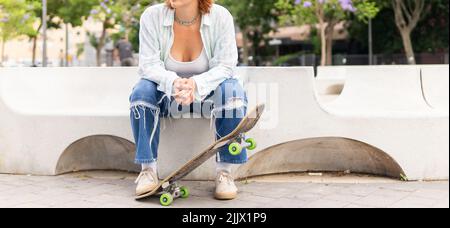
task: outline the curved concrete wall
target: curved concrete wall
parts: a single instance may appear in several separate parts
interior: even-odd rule
[[[97,135],[95,136],[89,136],[72,143],[61,155],[57,163],[56,173],[60,174],[65,173],[83,170],[90,170],[94,169],[103,170],[118,170],[135,172],[140,171],[140,166],[133,164],[135,151],[135,147],[134,143],[118,137],[106,135]]]
[[[132,164],[131,147],[126,141],[133,141],[129,123],[128,96],[138,79],[135,68],[20,68],[14,69],[0,68],[0,173],[27,173],[51,175],[78,169],[103,169],[113,167],[125,170],[136,170],[136,166]],[[248,134],[258,140],[258,149],[250,153],[252,160],[273,150],[274,146],[290,142],[326,138],[345,138],[375,148],[389,155],[389,159],[380,161],[384,166],[376,165],[368,170],[376,174],[384,173],[390,176],[401,170],[411,179],[447,179],[449,171],[448,156],[449,147],[448,110],[437,112],[425,103],[422,91],[408,89],[401,86],[388,86],[383,89],[364,86],[369,89],[395,95],[390,89],[405,90],[404,94],[412,93],[419,108],[398,110],[386,97],[369,95],[374,92],[359,89],[364,80],[353,77],[356,82],[349,82],[344,90],[353,96],[343,94],[339,102],[323,104],[319,102],[312,68],[294,67],[290,68],[239,68],[238,73],[248,93],[250,107],[259,102],[266,102],[266,111],[257,127]],[[207,119],[176,119],[163,124],[159,161],[160,176],[167,175],[204,148],[214,139]],[[211,159],[186,178],[191,179],[214,179],[214,159]],[[248,165],[240,168],[239,173],[258,175],[265,173]],[[337,163],[332,167],[328,162],[314,168],[323,171],[347,166]],[[365,76],[371,81],[380,74],[390,74],[387,68]],[[406,70],[412,74],[401,79],[420,79],[415,70]],[[119,162],[101,160],[103,154],[106,159],[126,158]],[[371,150],[362,150],[358,157],[366,157]],[[396,99],[411,99],[398,92]],[[322,153],[323,161],[329,161],[328,153]],[[375,99],[366,101],[375,105],[368,107],[364,99]],[[113,136],[114,139],[88,136],[100,136]],[[398,169],[393,169],[393,164],[398,164]],[[195,128],[197,134],[189,134]],[[281,162],[278,170],[284,170]],[[86,145],[95,145],[95,150]],[[384,76],[383,81],[392,79]],[[185,137],[179,137],[182,132]]]
[[[252,176],[283,173],[317,171],[348,171],[354,173],[363,173],[396,178],[400,178],[404,172],[395,160],[391,158],[388,154],[379,149],[364,143],[351,139],[332,137],[327,137],[323,138],[313,138],[293,141],[280,144],[267,148],[256,154],[244,165],[237,170],[237,178],[243,178]]]

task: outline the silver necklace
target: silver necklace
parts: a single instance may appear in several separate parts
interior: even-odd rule
[[[195,18],[194,18],[191,20],[186,21],[179,19],[175,14],[175,21],[179,24],[184,26],[188,26],[192,25],[198,20],[199,16],[198,14]]]

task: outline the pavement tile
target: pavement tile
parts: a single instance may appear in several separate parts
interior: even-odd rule
[[[226,201],[218,201],[213,198],[214,186],[214,181],[181,181],[180,185],[187,186],[190,190],[191,196],[186,199],[176,199],[171,207],[207,208],[260,208],[264,207],[275,208],[361,208],[376,207],[407,208],[424,207],[449,208],[449,188],[448,181],[426,182],[407,182],[393,181],[366,183],[327,183],[322,181],[318,183],[310,182],[270,182],[266,181],[236,181],[239,191],[237,199]],[[37,208],[43,207],[72,208],[121,208],[125,207],[144,208],[162,208],[158,196],[139,201],[134,200],[134,181],[136,174],[116,172],[100,172],[87,172],[56,176],[5,175],[0,173],[0,207]]]
[[[391,205],[390,208],[429,208],[436,204],[438,200],[434,200],[429,198],[425,198],[413,196],[409,196],[405,198],[404,198],[397,202]]]

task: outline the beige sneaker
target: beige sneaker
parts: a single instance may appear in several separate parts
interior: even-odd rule
[[[137,185],[136,190],[136,194],[137,196],[145,194],[150,192],[154,190],[158,184],[158,179],[156,174],[151,170],[143,170],[139,175],[135,182]]]
[[[236,198],[238,189],[237,188],[234,183],[234,180],[232,176],[227,172],[221,171],[223,172],[219,172],[216,178],[216,188],[215,193],[214,195],[216,199],[223,200],[230,200]]]

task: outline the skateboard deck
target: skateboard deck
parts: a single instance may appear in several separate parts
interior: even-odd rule
[[[187,188],[178,186],[176,182],[187,175],[217,153],[220,149],[229,144],[228,148],[230,153],[237,155],[244,148],[253,149],[257,146],[253,139],[244,137],[244,134],[252,129],[256,124],[260,118],[264,110],[265,106],[264,104],[260,104],[247,113],[247,114],[240,122],[236,128],[229,134],[216,141],[204,150],[171,174],[161,181],[159,183],[157,187],[152,191],[142,195],[136,196],[136,200],[143,199],[158,194],[162,194],[160,200],[161,204],[166,206],[171,204],[174,198],[186,198],[189,194]]]

